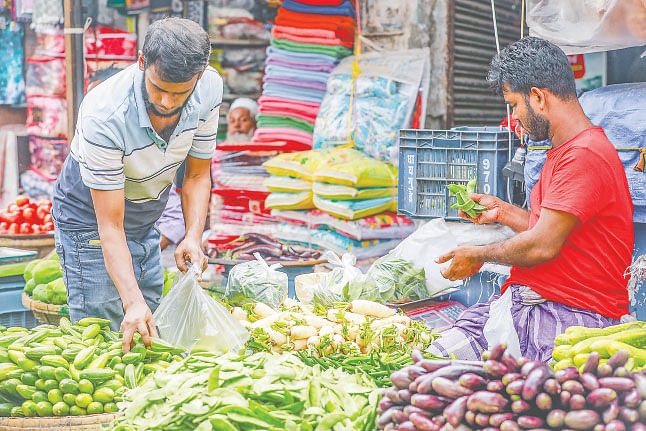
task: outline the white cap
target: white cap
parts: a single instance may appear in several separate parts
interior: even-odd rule
[[[232,102],[230,106],[229,111],[230,112],[238,108],[246,108],[250,113],[250,115],[254,120],[258,112],[258,103],[250,98],[238,98]]]

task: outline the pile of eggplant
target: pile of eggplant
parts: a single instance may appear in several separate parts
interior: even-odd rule
[[[321,252],[298,245],[287,245],[266,235],[255,233],[246,233],[235,241],[241,244],[227,252],[227,257],[236,260],[251,260],[255,259],[254,254],[258,252],[265,261],[301,261],[314,260],[320,258]]]
[[[383,391],[378,407],[377,428],[389,431],[451,431],[488,430],[513,431],[545,429],[587,431],[646,431],[646,375],[642,372],[629,372],[624,366],[629,358],[629,351],[621,350],[612,356],[606,364],[599,365],[600,355],[593,352],[579,371],[575,366],[554,372],[546,363],[525,358],[516,359],[506,350],[506,346],[499,345],[483,355],[484,361],[433,360],[424,358],[418,350],[411,353],[415,363],[393,373],[390,378],[394,386]]]

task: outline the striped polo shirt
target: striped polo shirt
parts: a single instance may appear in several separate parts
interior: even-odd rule
[[[219,74],[209,66],[197,83],[196,88],[182,111],[176,128],[167,143],[153,129],[145,105],[142,90],[144,72],[135,64],[100,84],[88,93],[80,106],[75,134],[71,147],[55,186],[52,215],[58,229],[77,231],[89,231],[98,229],[90,189],[103,190],[124,189],[125,199],[124,229],[128,237],[144,236],[161,215],[166,205],[169,191],[178,168],[188,156],[203,159],[211,158],[215,150],[220,105],[222,100],[223,82]]]

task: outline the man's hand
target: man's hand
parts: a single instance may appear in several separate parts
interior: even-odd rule
[[[490,209],[479,214],[474,218],[469,217],[464,211],[460,210],[458,215],[463,218],[478,224],[485,224],[499,222],[502,211],[501,207],[506,203],[499,198],[489,195],[471,193],[468,198]]]
[[[448,253],[437,258],[436,262],[440,264],[448,261],[452,259],[450,267],[441,269],[442,276],[451,281],[459,280],[467,278],[477,274],[484,263],[483,261],[476,257],[475,251],[475,247],[463,246],[464,247],[459,247]]]
[[[129,352],[133,344],[132,340],[135,332],[139,332],[142,337],[145,346],[150,347],[151,343],[151,337],[158,337],[158,336],[152,313],[147,304],[142,300],[130,305],[125,311],[125,315],[121,325],[120,329],[123,334],[122,348],[124,353]]]
[[[180,242],[175,251],[176,266],[183,272],[186,272],[188,269],[186,261],[190,261],[192,265],[196,266],[204,271],[208,265],[208,259],[203,252],[200,242],[190,238],[186,238]]]

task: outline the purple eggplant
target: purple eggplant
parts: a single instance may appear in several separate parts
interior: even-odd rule
[[[605,431],[605,425],[603,424],[597,424],[593,429],[593,431]]]
[[[591,410],[575,410],[567,413],[565,417],[565,425],[569,428],[580,431],[592,430],[596,424],[598,424],[600,421],[599,415],[595,411]]]
[[[605,426],[605,431],[627,431],[623,422],[619,420],[613,420]]]
[[[553,405],[553,401],[552,397],[548,394],[544,392],[540,392],[536,397],[535,402],[536,405],[540,410],[547,411],[551,410]]]
[[[486,414],[481,413],[477,413],[475,417],[475,424],[481,427],[485,427],[485,426],[489,425],[490,416]]]
[[[636,423],[639,419],[639,414],[637,410],[626,407],[620,407],[619,412],[619,418],[628,423]]]
[[[599,378],[612,376],[614,370],[611,366],[606,363],[607,364],[600,365],[597,371],[597,375]]]
[[[262,234],[256,233],[246,233],[240,238],[247,240],[252,241],[259,244],[265,244],[279,248],[283,245],[276,240],[268,236]]]
[[[610,403],[608,407],[603,411],[602,415],[602,419],[605,424],[607,424],[614,420],[618,418],[619,412],[619,406],[617,400],[614,400],[614,401]]]
[[[398,427],[397,426],[394,422],[390,422],[384,427],[384,431],[398,431]]]
[[[446,407],[443,412],[443,415],[447,422],[451,424],[452,426],[457,427],[464,418],[465,412],[466,414],[468,396],[463,396],[458,398]]]
[[[398,391],[398,396],[400,400],[401,400],[403,404],[410,404],[413,392],[407,389],[403,389]]]
[[[401,431],[417,431],[416,427],[415,426],[411,421],[405,421],[407,422],[400,423],[398,426],[398,430]]]
[[[394,404],[391,399],[387,397],[383,394],[382,397],[380,401],[379,402],[378,407],[384,411],[388,410],[389,408],[393,407]]]
[[[641,404],[642,398],[641,394],[638,389],[634,388],[633,389],[623,394],[623,403],[626,407],[633,408],[637,408]]]
[[[566,391],[561,391],[560,396],[561,405],[565,408],[567,409],[569,406],[569,402],[572,396],[573,395]]]
[[[499,428],[495,427],[485,427],[484,429],[483,427],[481,431],[499,431]]]
[[[501,413],[508,403],[508,401],[501,394],[487,391],[478,391],[470,396],[467,402],[467,408],[472,411],[476,412],[493,414],[491,413]]]
[[[415,365],[414,365],[407,367],[407,372],[409,379],[414,380],[423,375],[427,374],[427,371],[423,368],[419,366]]]
[[[646,375],[645,375],[641,373],[634,373],[633,378],[635,385],[636,389],[641,393],[642,398],[646,400]]]
[[[506,386],[505,391],[510,395],[520,395],[522,392],[525,381],[523,380],[517,380],[512,382]]]
[[[632,374],[629,370],[624,367],[619,367],[614,370],[613,375],[615,377],[626,377],[628,378],[632,376]]]
[[[626,391],[630,390],[634,388],[634,382],[632,379],[625,377],[604,377],[599,379],[599,385],[603,388],[608,388],[613,389],[617,391]]]
[[[393,407],[385,411],[377,418],[377,426],[382,429],[388,424],[392,422],[393,420],[392,416],[394,411],[400,409],[397,407]]]
[[[615,390],[608,388],[598,388],[589,393],[587,397],[587,400],[590,405],[596,409],[601,409],[610,404],[617,399],[617,394]]]
[[[407,371],[402,370],[398,370],[391,374],[390,379],[395,386],[399,389],[408,389],[410,384],[412,383],[412,379],[409,376]]]
[[[624,349],[619,350],[613,355],[608,359],[607,364],[614,369],[624,366],[630,357],[630,353]]]
[[[470,410],[467,410],[465,414],[464,419],[469,425],[475,425],[475,419],[476,413]]]
[[[416,365],[423,367],[427,372],[433,372],[438,370],[442,368],[450,366],[452,361],[448,359],[430,359],[422,358],[421,360],[417,361]]]
[[[640,416],[640,420],[645,423],[646,423],[646,400],[641,402],[639,407],[637,409]]]
[[[502,431],[521,431],[521,429],[517,422],[512,420],[507,420],[501,424],[500,429]]]
[[[477,390],[482,388],[486,384],[486,380],[481,376],[471,373],[466,373],[459,377],[459,383],[463,386],[471,390]]]
[[[568,380],[562,384],[562,390],[568,391],[569,392],[574,395],[575,394],[583,394],[584,392],[584,388],[582,384],[578,381],[574,380]]]
[[[440,395],[446,397],[453,399],[463,396],[469,395],[473,393],[473,391],[461,385],[457,382],[443,377],[436,377],[432,382],[432,387],[435,392]]]
[[[598,352],[594,351],[589,354],[589,355],[583,367],[582,372],[583,373],[591,373],[595,372],[598,368],[600,360],[600,356]]]
[[[630,431],[646,431],[646,424],[642,423],[636,423],[631,426]]]
[[[531,408],[531,407],[526,401],[522,400],[517,400],[512,403],[511,408],[513,413],[518,414],[522,414],[528,412]]]
[[[508,420],[513,420],[515,414],[511,413],[497,413],[499,414],[494,414],[490,416],[489,424],[493,427],[497,428],[501,426],[503,422],[507,421]]]
[[[565,411],[556,409],[558,410],[552,410],[547,416],[546,421],[548,426],[555,429],[559,429],[563,426],[566,413]]]
[[[394,405],[404,404],[402,401],[399,397],[398,390],[395,388],[390,388],[385,391],[384,395],[392,401]]]
[[[432,416],[432,413],[428,411],[412,405],[410,405],[405,407],[403,411],[407,414],[409,415],[413,413],[415,413],[420,414],[429,418],[433,417]]]
[[[544,367],[547,365],[543,362],[539,361],[530,361],[526,363],[521,367],[521,376],[525,378],[529,376],[529,375],[535,368],[540,367]]]
[[[537,417],[529,416],[519,416],[516,421],[520,427],[527,429],[534,429],[543,427],[544,423],[543,419]]]
[[[502,378],[503,385],[507,385],[514,381],[521,380],[522,376],[518,373],[512,372],[513,373],[509,373],[505,374]]]
[[[439,431],[441,427],[437,425],[430,419],[420,414],[416,413],[411,413],[409,419],[413,424],[418,431]]]
[[[482,367],[475,365],[449,365],[420,377],[415,380],[418,384],[418,392],[423,393],[430,393],[432,387],[432,383],[436,378],[441,377],[449,379],[456,379],[466,373],[472,373],[480,375],[486,374]],[[418,364],[419,365],[426,368],[421,360]]]
[[[506,350],[507,350],[507,345],[503,343],[499,344],[498,344],[492,349],[488,352],[488,360],[493,360],[498,361]]]
[[[600,387],[598,381],[597,377],[593,374],[591,373],[583,373],[580,377],[581,382],[584,388],[588,391],[592,391],[599,388]]]
[[[411,396],[411,404],[416,407],[429,411],[439,411],[443,409],[447,404],[443,399],[437,396],[428,394],[417,393]]]
[[[412,392],[418,392],[418,386],[417,381],[413,381],[409,386],[409,390]]]
[[[570,400],[569,405],[569,406],[571,410],[581,410],[585,408],[586,404],[586,400],[584,396],[580,394],[573,394]]]
[[[562,389],[560,384],[556,379],[553,378],[547,379],[543,385],[543,390],[548,393],[552,395],[559,395]]]
[[[554,378],[561,384],[569,380],[578,378],[580,374],[578,369],[572,366],[556,371]]]
[[[488,382],[486,386],[486,390],[493,392],[502,392],[505,387],[504,383],[500,380],[493,380],[489,382]]]
[[[283,255],[283,251],[282,247],[276,247],[271,245],[263,244],[251,244],[239,250],[233,257],[238,257],[243,254],[253,255],[255,253],[259,253],[262,255],[276,257],[280,257]]]
[[[552,370],[547,366],[545,365],[534,368],[527,377],[523,386],[521,394],[524,400],[533,400],[538,393],[542,387],[544,383],[548,378],[552,377]]]
[[[486,372],[491,376],[500,378],[506,374],[510,371],[504,364],[496,360],[490,359],[485,362],[483,367]]]
[[[424,357],[422,353],[419,349],[413,349],[411,352],[411,357],[414,363],[416,364],[423,359],[424,359]]]
[[[509,372],[510,372],[514,373],[518,371],[520,367],[517,359],[513,357],[513,355],[507,350],[505,350],[502,355],[500,359],[500,363],[501,362],[508,368]]]
[[[434,416],[431,418],[434,423],[439,426],[443,426],[447,422],[446,419],[443,414],[442,415],[438,415]]]
[[[392,418],[395,423],[399,424],[408,421],[409,417],[408,415],[401,410],[394,410],[392,414]]]

